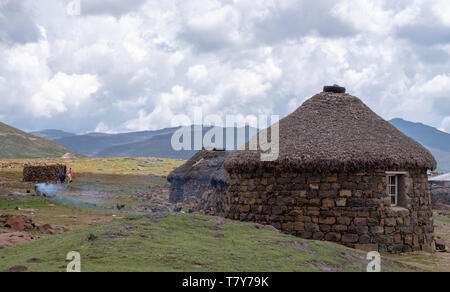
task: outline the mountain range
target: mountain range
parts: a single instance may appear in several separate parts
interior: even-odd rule
[[[188,159],[194,155],[196,151],[176,151],[172,149],[171,144],[172,135],[180,128],[169,128],[153,131],[145,131],[116,134],[92,133],[79,135],[57,130],[44,130],[28,134],[19,130],[0,123],[0,135],[1,139],[0,150],[0,158],[25,158],[59,157],[67,153],[77,153],[91,157],[156,157],[165,158]],[[450,171],[450,134],[421,123],[415,123],[398,118],[389,121],[392,125],[430,150],[438,162],[438,172]],[[246,127],[245,141],[249,140],[250,132]],[[234,138],[234,148],[238,147],[236,132]],[[203,135],[212,128],[203,127]],[[226,149],[226,138],[223,144]]]
[[[95,157],[154,157],[165,158],[188,159],[194,155],[197,151],[189,150],[175,151],[171,145],[172,136],[180,127],[151,131],[135,132],[118,134],[92,133],[80,135],[75,135],[52,139],[53,141],[78,153],[86,156]],[[39,132],[33,132],[42,137],[49,137],[56,130],[44,130]],[[237,128],[234,128],[234,135],[233,150],[242,145],[238,145],[237,132]],[[250,131],[248,127],[245,128],[245,139],[240,144],[246,143],[249,139]],[[213,128],[210,127],[203,127],[202,137]],[[227,140],[224,134],[225,138],[220,148],[226,149]],[[194,127],[191,125],[191,137],[194,137]],[[191,140],[191,149],[194,149],[194,144]],[[224,127],[222,130],[225,135],[227,129]],[[211,146],[206,143],[205,147]]]
[[[408,136],[412,138],[417,141],[430,150],[430,151],[435,157],[438,162],[438,167],[437,171],[445,172],[450,170],[450,134],[439,130],[433,127],[420,123],[416,123],[408,121],[398,118],[397,118],[390,121],[391,124]]]
[[[46,130],[34,132],[30,132],[30,134],[36,136],[49,140],[54,140],[67,137],[75,136],[76,134],[71,133],[60,130],[50,129],[51,130]]]
[[[170,134],[176,131],[177,128],[170,128],[154,131],[150,131],[136,132],[117,134],[92,133],[81,135],[75,135],[52,139],[55,142],[76,152],[86,156],[98,157],[100,152],[104,151],[114,146],[119,145],[131,144],[145,140],[158,135]]]

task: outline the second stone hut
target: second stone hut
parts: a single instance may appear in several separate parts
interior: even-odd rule
[[[211,215],[223,215],[225,203],[225,194],[228,187],[229,179],[228,173],[224,170],[223,165],[225,159],[229,153],[225,151],[213,149],[209,150],[203,149],[197,153],[183,165],[176,169],[168,176],[168,180],[171,185],[170,196],[170,202],[175,203],[181,203],[194,206],[194,211],[199,211]]]

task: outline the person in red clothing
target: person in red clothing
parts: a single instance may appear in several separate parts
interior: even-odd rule
[[[72,183],[73,179],[75,178],[73,172],[71,168],[70,169],[68,175],[68,184]]]

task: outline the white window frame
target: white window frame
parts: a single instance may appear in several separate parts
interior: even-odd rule
[[[389,175],[407,175],[408,173],[409,172],[401,171],[386,171],[386,174]]]
[[[387,193],[390,199],[391,203],[391,207],[397,207],[398,205],[398,192],[399,176],[395,174],[389,174],[388,177],[387,189]],[[393,184],[391,184],[391,178],[394,177],[395,179],[395,183]],[[392,187],[395,187],[395,194],[393,194],[391,193]],[[392,197],[395,197],[395,203],[392,203]]]

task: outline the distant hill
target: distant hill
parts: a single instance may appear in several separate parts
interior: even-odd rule
[[[420,123],[416,123],[397,118],[390,121],[391,125],[392,124],[405,134],[414,139],[424,145],[447,152],[450,152],[450,134],[441,131],[433,127]]]
[[[46,129],[48,130],[44,130],[36,132],[30,132],[30,134],[46,139],[50,140],[54,140],[69,137],[76,136],[76,134],[70,133],[64,131],[53,129]]]
[[[164,134],[155,135],[151,137],[137,142],[113,146],[105,149],[96,155],[100,157],[150,157],[169,158],[184,159],[186,160],[192,157],[197,151],[190,150],[175,151],[171,144],[172,136],[176,129],[172,129],[172,130]],[[235,130],[233,149],[237,149],[238,145],[237,136],[237,131]],[[223,145],[219,148],[225,149],[227,141],[225,135],[227,129],[223,129],[224,137]],[[244,143],[249,140],[249,128],[244,129],[246,130]],[[211,130],[211,127],[203,127],[203,136],[209,131]],[[194,131],[191,127],[191,137],[194,137]],[[191,144],[191,149],[194,149],[193,140]],[[212,145],[204,145],[206,148]]]
[[[450,152],[446,152],[438,149],[427,147],[434,156],[438,163],[437,171],[440,172],[450,172]]]
[[[83,155],[95,157],[103,150],[114,146],[137,142],[147,139],[153,136],[168,133],[173,133],[177,128],[170,128],[154,131],[135,132],[119,134],[89,133],[89,134],[72,136],[56,139],[51,139],[55,142],[65,147]]]
[[[186,160],[193,156],[197,151],[175,151],[171,146],[171,138],[173,133],[168,133],[166,134],[156,135],[146,139],[137,142],[126,144],[112,146],[105,149],[99,152],[96,156],[101,157],[148,157],[169,158],[184,159]]]
[[[27,158],[58,158],[67,153],[71,153],[75,155],[73,152],[61,146],[54,142],[29,134],[0,122],[0,159]]]
[[[397,118],[390,121],[391,124],[408,136],[412,138],[417,141],[430,150],[435,157],[438,162],[438,170],[443,172],[450,171],[450,134],[441,131],[437,129],[430,126],[425,125],[421,123],[416,123]]]
[[[76,135],[52,139],[55,142],[77,153],[92,157],[156,157],[165,158],[188,159],[194,155],[197,151],[176,151],[172,149],[171,144],[172,134],[180,128],[178,127],[151,131],[134,132],[117,134],[93,133],[82,135]],[[210,130],[210,127],[203,127],[203,134]],[[245,141],[248,141],[249,132],[247,127],[246,132]],[[236,133],[235,135],[235,141],[237,141]],[[42,132],[48,133],[47,130]]]

